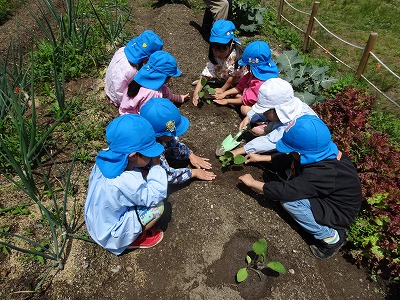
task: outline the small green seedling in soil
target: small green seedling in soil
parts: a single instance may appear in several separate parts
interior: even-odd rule
[[[246,267],[242,268],[237,272],[236,277],[238,283],[240,283],[247,279],[248,275],[248,270],[251,270],[257,273],[261,281],[261,271],[266,268],[269,268],[279,273],[286,273],[285,267],[278,261],[272,261],[267,263],[266,251],[267,249],[267,243],[264,238],[258,240],[253,244],[252,249],[255,254],[254,258],[252,258],[248,255],[246,255]]]
[[[219,159],[221,161],[222,167],[225,167],[233,163],[237,165],[242,164],[244,163],[246,159],[245,158],[243,155],[240,155],[234,156],[232,152],[231,151],[227,151],[224,155],[220,156]]]
[[[199,99],[208,103],[209,104],[211,104],[212,103],[210,95],[212,95],[216,93],[215,89],[210,87],[207,83],[207,81],[203,76],[200,81],[201,81],[201,84],[202,88],[200,92],[198,92]]]

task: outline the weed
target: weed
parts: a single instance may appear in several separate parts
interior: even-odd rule
[[[252,247],[253,252],[252,258],[250,255],[246,255],[246,267],[242,268],[237,272],[236,277],[237,282],[240,283],[248,278],[248,270],[252,270],[258,275],[261,281],[261,274],[263,269],[268,268],[279,273],[286,273],[285,267],[278,261],[273,261],[267,262],[267,258],[266,254],[267,250],[267,242],[265,238],[257,240]]]
[[[26,207],[31,204],[20,204],[20,205],[3,208],[0,209],[0,215],[4,213],[9,213],[12,215],[26,215],[30,214],[30,210]]]

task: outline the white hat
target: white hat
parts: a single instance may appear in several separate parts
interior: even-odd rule
[[[281,123],[285,123],[289,122],[301,113],[303,102],[298,98],[294,96],[294,92],[292,87],[290,83],[280,78],[271,78],[263,83],[260,87],[256,104],[254,104],[252,108],[254,112],[259,113],[263,113],[271,109],[275,109],[277,115]]]

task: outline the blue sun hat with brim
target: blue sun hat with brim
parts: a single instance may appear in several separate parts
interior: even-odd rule
[[[267,80],[271,78],[277,78],[279,75],[278,67],[271,59],[271,51],[269,46],[266,42],[262,41],[254,41],[246,46],[242,55],[242,57],[238,62],[239,66],[249,65],[252,72],[254,76],[260,80]]]
[[[238,40],[234,35],[235,30],[236,28],[234,24],[230,21],[226,20],[217,20],[213,25],[211,30],[210,37],[209,41],[213,43],[227,44],[232,40],[238,41]]]
[[[156,141],[156,138],[154,130],[152,126],[146,119],[139,115],[127,114],[114,119],[106,128],[106,137],[108,145],[108,148],[99,152],[96,158],[96,164],[104,176],[110,179],[115,178],[123,173],[128,164],[128,156],[132,153],[137,152],[148,157],[157,157],[164,151],[164,147]]]
[[[312,115],[304,115],[289,123],[281,139],[276,143],[276,149],[280,152],[285,153],[296,152],[300,154],[300,164],[303,165],[309,164],[321,161],[325,159],[335,159],[338,154],[338,149],[335,143],[331,142],[331,134],[328,128],[324,122],[316,116]]]
[[[164,98],[152,98],[143,105],[140,111],[140,115],[146,119],[152,125],[155,132],[155,137],[166,136],[180,136],[184,134],[189,128],[190,122],[187,118],[181,115],[178,108],[168,99]]]
[[[160,89],[164,84],[168,77],[176,77],[180,76],[182,72],[178,68],[176,59],[172,55],[165,51],[155,51],[150,57],[148,61],[138,72],[135,76],[134,79],[137,83],[144,87],[149,89],[156,90]]]
[[[163,49],[163,42],[161,38],[155,33],[151,30],[146,30],[141,34],[137,37],[129,41],[125,47],[124,50],[125,55],[130,63],[135,64],[139,64],[146,58],[150,57],[151,54],[155,52]]]

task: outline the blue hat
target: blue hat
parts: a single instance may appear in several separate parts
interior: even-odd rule
[[[135,76],[134,79],[137,83],[144,87],[149,89],[156,90],[160,89],[165,82],[168,77],[176,77],[180,76],[182,72],[178,69],[176,59],[172,55],[165,51],[155,51],[150,57],[148,61],[138,72]]]
[[[214,42],[222,44],[228,44],[232,39],[236,40],[238,39],[234,37],[235,26],[231,21],[225,20],[217,20],[213,25],[211,31],[210,38],[210,42]]]
[[[333,159],[337,157],[338,151],[336,144],[331,141],[331,135],[329,129],[321,119],[314,115],[304,115],[289,123],[281,139],[276,143],[276,149],[280,152],[285,153],[296,152],[300,154],[300,164],[304,165],[317,162],[326,159]]]
[[[271,78],[277,78],[279,74],[278,68],[276,64],[271,59],[271,51],[269,46],[266,42],[262,41],[255,41],[247,45],[242,55],[242,58],[237,62],[241,66],[249,65],[252,72],[255,77],[261,80],[267,80]]]
[[[162,50],[163,46],[163,42],[159,36],[151,30],[146,30],[141,34],[137,37],[129,41],[125,47],[124,52],[129,62],[133,64],[140,64],[144,58],[148,57],[156,51]]]
[[[187,118],[181,115],[178,109],[169,99],[163,98],[152,98],[143,105],[140,111],[140,115],[146,119],[152,125],[155,132],[155,137],[166,136],[180,136],[184,134],[189,128],[190,122]]]
[[[153,129],[151,125],[146,119],[139,115],[127,114],[114,119],[106,128],[106,137],[108,144],[108,148],[99,152],[96,158],[96,163],[103,175],[107,178],[114,178],[122,174],[128,163],[128,157],[131,153],[138,152],[147,157],[154,157],[158,156],[164,151],[164,147],[160,144],[156,142],[156,137]]]

